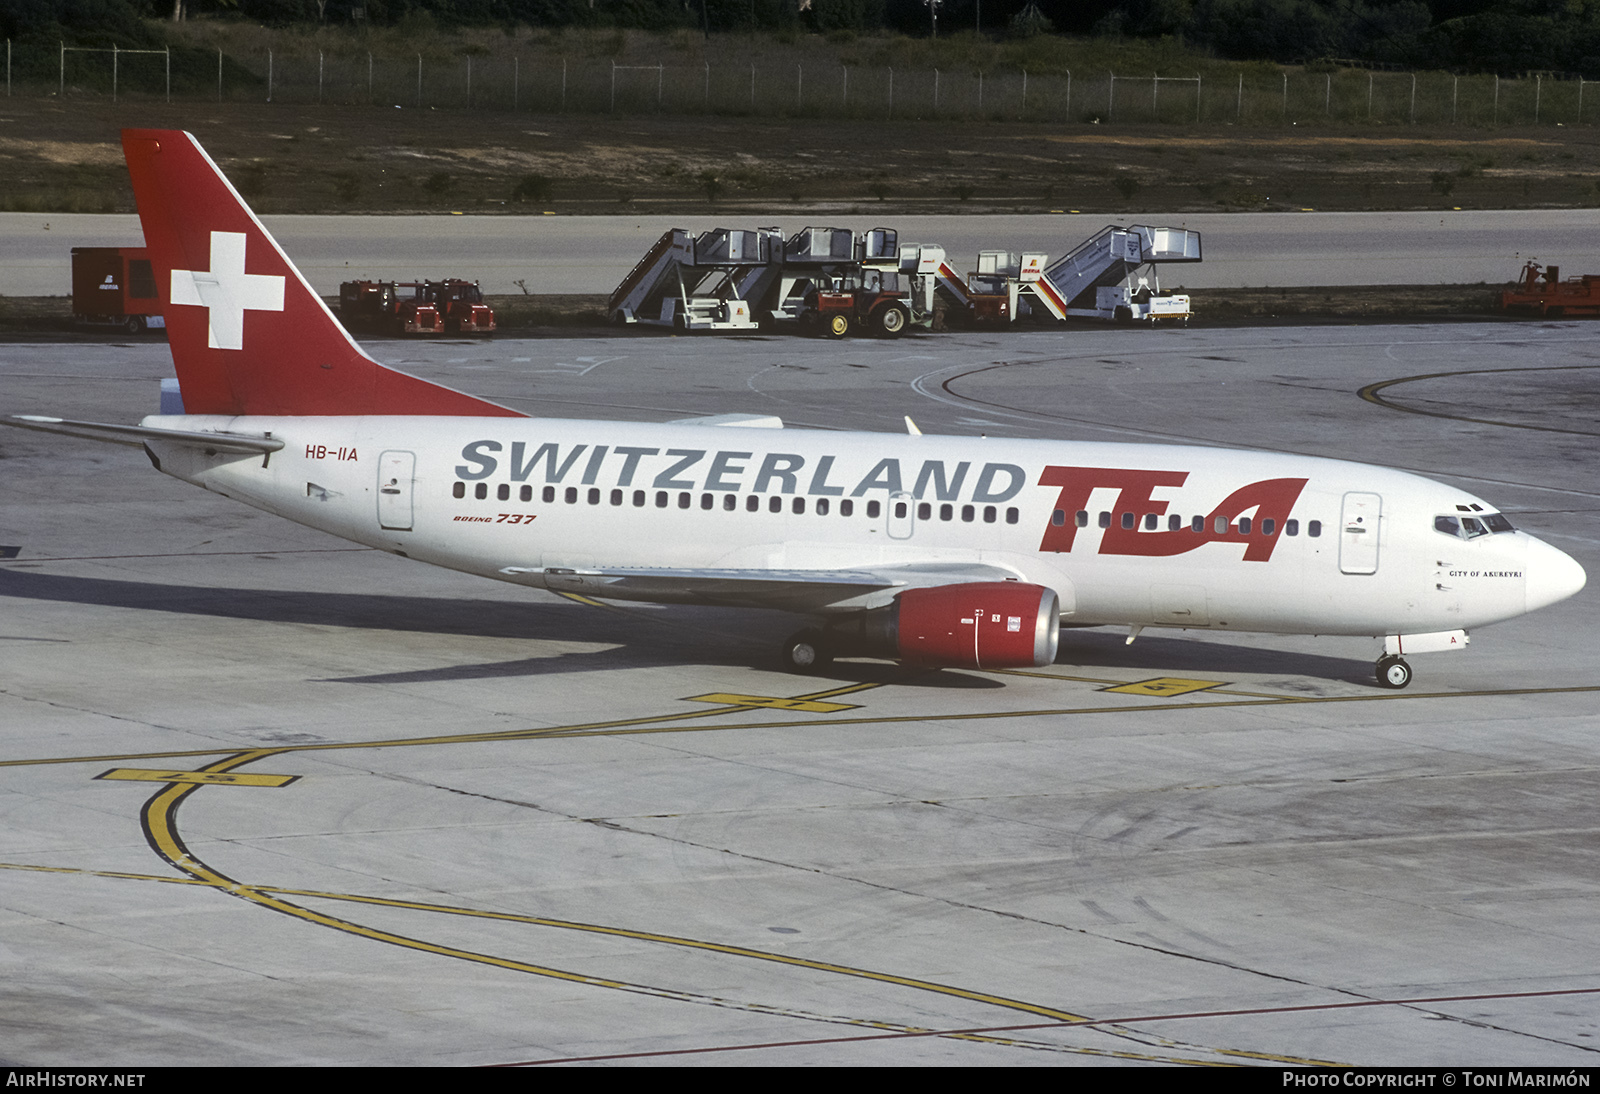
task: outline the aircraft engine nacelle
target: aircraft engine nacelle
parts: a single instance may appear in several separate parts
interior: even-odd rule
[[[1017,582],[979,582],[913,589],[900,593],[892,605],[830,622],[825,636],[834,653],[893,657],[909,664],[973,668],[1040,667],[1053,663],[1059,640],[1059,598],[1053,589]]]
[[[908,663],[978,668],[1041,667],[1054,662],[1059,640],[1059,600],[1053,589],[1015,582],[985,582],[908,590],[897,597],[896,643],[900,658]]]

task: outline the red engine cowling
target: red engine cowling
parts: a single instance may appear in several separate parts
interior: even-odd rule
[[[895,643],[901,660],[916,664],[974,668],[1041,667],[1053,663],[1059,640],[1059,601],[1055,591],[1041,586],[1016,582],[984,582],[908,590],[895,598]]]

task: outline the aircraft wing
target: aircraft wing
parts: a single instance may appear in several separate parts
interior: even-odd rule
[[[751,569],[503,567],[499,573],[514,579],[521,578],[555,591],[577,593],[595,598],[767,608],[796,612],[848,612],[880,606],[904,589],[968,583],[1017,580],[1017,575],[1008,569],[983,563],[933,562],[850,570],[793,569]]]
[[[148,440],[159,440],[189,445],[213,452],[226,452],[246,454],[267,454],[283,449],[284,441],[270,436],[207,431],[188,431],[88,422],[33,415],[14,415],[9,420],[0,418],[0,424],[138,447],[142,447]]]

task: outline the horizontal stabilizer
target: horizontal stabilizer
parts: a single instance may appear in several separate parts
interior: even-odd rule
[[[189,445],[215,452],[266,454],[282,450],[285,442],[266,434],[256,435],[219,432],[174,430],[90,422],[31,415],[19,415],[0,422],[17,427],[139,447],[149,440],[159,440]]]

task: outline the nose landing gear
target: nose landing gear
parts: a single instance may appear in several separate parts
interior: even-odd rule
[[[1392,689],[1402,689],[1408,686],[1412,679],[1412,669],[1402,657],[1395,655],[1386,655],[1378,660],[1376,666],[1376,677],[1381,686]]]

